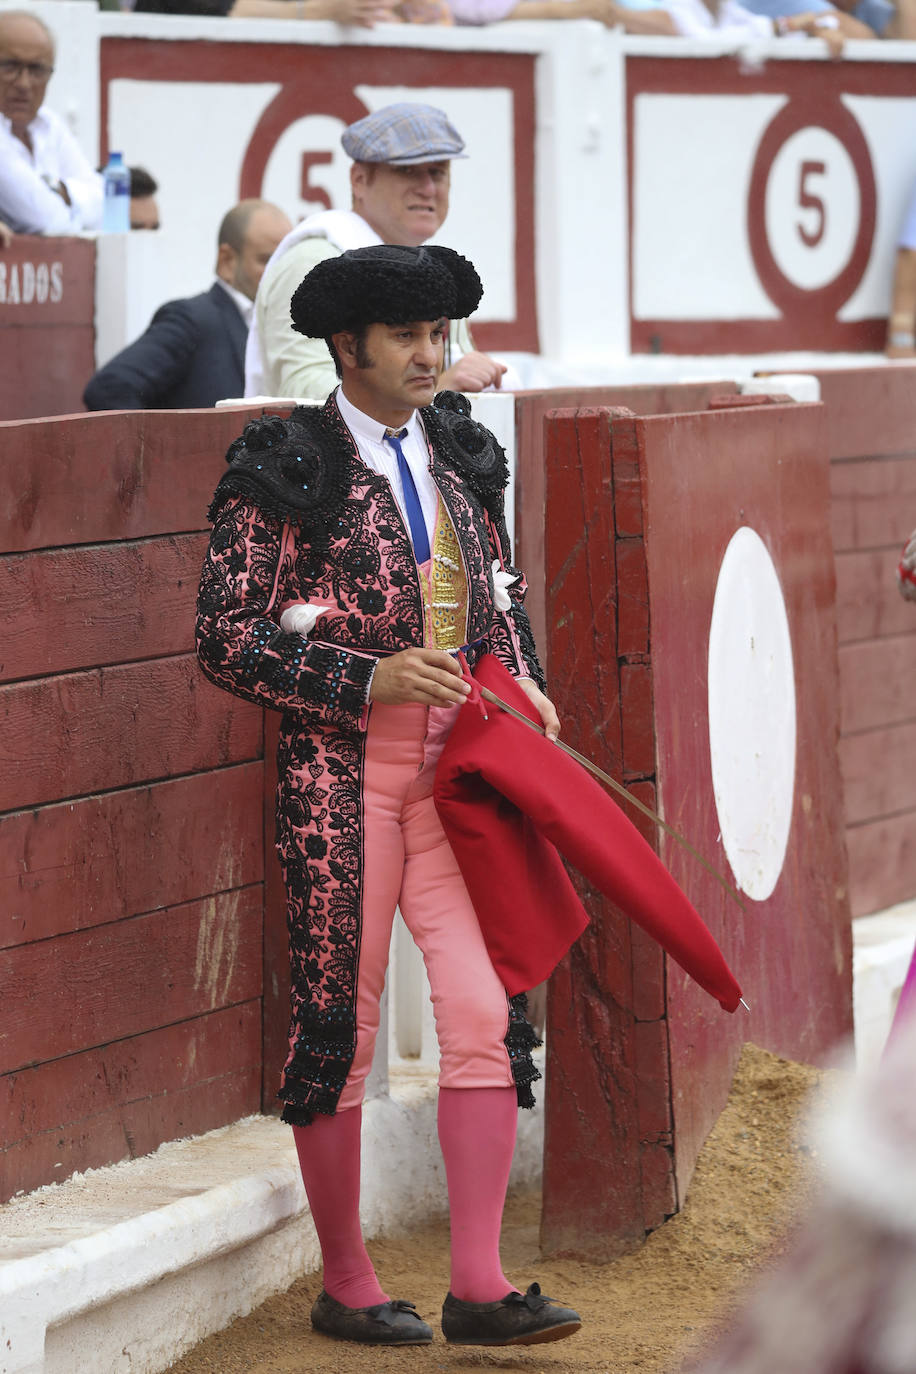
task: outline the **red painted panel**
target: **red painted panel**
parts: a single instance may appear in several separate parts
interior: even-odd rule
[[[171,908],[24,945],[8,953],[0,967],[0,1004],[4,1009],[0,1056],[0,1074],[68,1055],[261,996],[261,929],[263,894],[260,884]],[[35,1016],[35,989],[43,987],[41,1017]],[[51,967],[67,971],[64,978],[48,978]]]
[[[95,243],[88,240],[17,235],[0,256],[0,329],[3,333],[3,365],[0,369],[0,421],[81,410],[81,393],[94,368],[94,313]]]
[[[263,876],[262,763],[254,762],[208,773],[0,817],[0,907],[6,918],[0,926],[0,946],[18,945],[189,901],[208,894],[261,882]]]
[[[760,535],[773,558],[786,600],[797,684],[798,740],[794,817],[783,872],[772,896],[741,911],[690,857],[665,838],[663,854],[673,873],[701,911],[743,985],[753,1013],[728,1018],[671,962],[668,967],[668,997],[678,1185],[682,1198],[697,1153],[726,1096],[734,1063],[744,1038],[807,1062],[820,1059],[851,1025],[850,944],[840,779],[835,747],[838,710],[833,571],[828,532],[829,490],[824,416],[821,407],[790,406],[637,421],[646,520],[659,796],[662,812],[720,871],[728,872],[713,802],[707,714],[707,639],[720,561],[738,525],[749,525]]]
[[[838,637],[841,645],[848,642],[916,632],[916,620],[912,604],[900,597],[894,573],[901,553],[901,545],[895,544],[881,549],[840,553],[836,556]],[[892,523],[896,525],[899,513],[895,505]],[[912,519],[916,525],[916,505]]]
[[[841,694],[841,721],[843,735],[912,720],[914,714],[912,685],[916,678],[916,633],[846,645],[839,650]]]
[[[881,548],[892,542],[902,548],[913,528],[913,512],[916,508],[916,452],[889,458],[879,457],[881,450],[875,448],[876,457],[831,463],[831,518],[834,548],[837,552]]]
[[[0,758],[0,812],[128,785],[260,757],[262,711],[214,687],[201,675],[195,657],[188,655],[43,679],[0,688],[0,720],[8,744],[5,757]]]
[[[637,414],[650,414],[705,410],[711,394],[736,391],[735,382],[652,384],[567,388],[515,393],[516,451],[516,562],[525,570],[529,583],[527,607],[536,641],[540,646],[546,642],[543,579],[545,506],[545,477],[544,418],[548,411],[577,406],[601,406],[625,408]]]
[[[872,820],[868,824],[850,826],[846,833],[850,873],[850,903],[853,916],[867,915],[904,901],[911,901],[916,890],[916,820],[911,808],[905,814]]]
[[[206,528],[206,510],[222,472],[226,449],[252,415],[263,413],[258,406],[237,410],[114,412],[0,424],[0,438],[5,460],[0,470],[0,546],[6,553],[170,534]]]
[[[720,318],[683,320],[631,318],[630,343],[635,352],[695,353],[766,352],[801,348],[841,351],[880,351],[884,343],[886,319],[844,321],[837,316],[863,276],[869,262],[876,217],[876,189],[869,148],[847,100],[851,96],[910,96],[911,73],[882,63],[831,64],[813,84],[808,71],[797,63],[777,61],[759,65],[751,73],[740,57],[658,59],[654,56],[631,55],[626,58],[630,273],[633,279],[635,144],[634,132],[636,103],[651,94],[781,96],[785,102],[752,151],[746,209],[748,247],[758,283],[782,313],[777,320]],[[822,127],[841,142],[857,176],[860,206],[856,238],[847,262],[832,281],[805,290],[785,276],[767,239],[765,207],[767,178],[779,149],[799,129],[811,125]]]
[[[671,1185],[663,1170],[647,1179],[647,1195],[632,1182],[639,1177],[643,1128],[662,1119],[666,1089],[657,1076],[642,1083],[632,1008],[637,1001],[647,1016],[660,1016],[663,1005],[662,964],[641,942],[634,943],[631,926],[609,902],[579,884],[592,923],[551,979],[548,994],[548,1079],[542,1243],[550,1253],[570,1252],[604,1257],[643,1240],[647,1217],[664,1211]],[[554,412],[545,420],[545,564],[543,574],[549,628],[545,662],[567,741],[620,777],[622,761],[615,585],[615,537],[608,413],[585,408],[578,412]]]
[[[0,1077],[0,1159],[0,1201],[48,1182],[59,1182],[77,1170],[101,1166],[148,1153],[163,1141],[213,1129],[257,1110],[260,1055],[260,1005],[255,1001]]]
[[[916,757],[916,722],[910,720],[898,725],[890,725],[839,739],[839,755],[844,783],[845,821],[849,827],[877,817],[888,817],[905,812],[911,813],[912,823],[916,828],[916,781],[914,777],[914,761]]]
[[[827,410],[829,452],[832,460],[861,457],[867,455],[912,454],[914,446],[913,421],[914,397],[914,377],[912,365],[891,363],[875,367],[815,371],[820,383],[821,398]]]
[[[0,622],[4,627],[0,682],[187,652],[193,648],[194,599],[208,536],[202,533],[105,546],[86,546],[32,554],[12,555],[0,560]]]

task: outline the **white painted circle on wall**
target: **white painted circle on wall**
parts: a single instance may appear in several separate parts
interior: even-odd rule
[[[766,236],[778,267],[789,281],[802,290],[817,290],[828,284],[848,265],[855,247],[861,211],[859,181],[850,154],[834,133],[813,125],[791,134],[777,154],[769,174],[766,193]]]
[[[776,570],[766,546],[754,530],[742,526],[731,539],[720,566],[709,634],[708,671],[708,711],[713,790],[724,849],[739,888],[754,900],[763,901],[774,891],[784,862],[792,818],[796,751],[796,704],[792,648],[785,604]]]

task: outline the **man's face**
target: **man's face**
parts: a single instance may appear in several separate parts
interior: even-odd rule
[[[281,240],[292,228],[291,223],[283,213],[274,209],[259,209],[251,215],[240,253],[236,252],[226,244],[220,245],[220,258],[225,261],[225,271],[220,271],[221,276],[250,299],[254,300],[260,280],[268,261]]]
[[[435,321],[422,321],[390,326],[378,323],[368,326],[363,339],[349,349],[351,365],[344,362],[343,388],[346,395],[358,409],[387,425],[402,424],[414,409],[432,403],[444,360],[444,343],[449,323],[443,318]],[[337,344],[353,340],[353,335],[336,335],[334,341],[343,358],[344,352]]]
[[[447,216],[449,206],[450,162],[446,160],[404,167],[381,164],[355,163],[351,169],[351,184],[354,210],[365,219],[385,243],[418,247],[435,235]]]
[[[0,111],[10,120],[15,134],[21,135],[33,120],[44,100],[47,85],[54,67],[54,55],[52,43],[43,28],[34,20],[26,16],[4,18],[0,14]]]
[[[135,230],[155,230],[160,228],[160,222],[158,206],[154,195],[147,196],[130,197],[130,229]]]

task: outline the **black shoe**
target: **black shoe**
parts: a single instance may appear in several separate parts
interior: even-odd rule
[[[314,1330],[340,1340],[383,1345],[418,1345],[431,1343],[433,1331],[418,1315],[413,1304],[400,1300],[392,1300],[364,1308],[351,1308],[342,1304],[322,1290],[311,1309],[311,1322]]]
[[[442,1308],[442,1330],[447,1341],[451,1344],[489,1346],[524,1345],[558,1340],[574,1334],[581,1327],[581,1317],[574,1310],[558,1306],[549,1298],[543,1295],[537,1283],[532,1283],[525,1294],[511,1292],[500,1301],[485,1303],[465,1302],[448,1293]]]

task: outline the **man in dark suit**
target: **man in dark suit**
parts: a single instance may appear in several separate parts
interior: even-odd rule
[[[245,200],[228,212],[219,228],[215,282],[208,291],[194,297],[168,302],[158,309],[145,333],[102,367],[87,384],[83,399],[88,410],[142,409],[211,407],[217,400],[244,394],[244,355],[251,312],[260,277],[274,249],[292,226],[280,208],[261,200]]]

